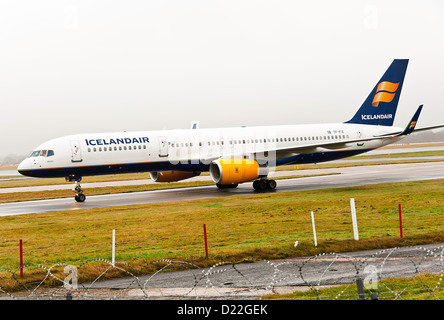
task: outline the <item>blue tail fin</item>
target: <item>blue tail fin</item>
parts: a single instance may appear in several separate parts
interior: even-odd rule
[[[371,92],[360,108],[350,121],[345,122],[350,123],[374,125],[392,126],[393,124],[399,99],[403,84],[408,63],[408,59],[395,59]]]

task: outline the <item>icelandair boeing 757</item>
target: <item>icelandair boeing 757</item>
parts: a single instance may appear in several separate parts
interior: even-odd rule
[[[352,156],[393,143],[414,132],[439,128],[444,125],[419,129],[415,129],[422,107],[420,106],[405,129],[393,127],[394,119],[408,64],[408,60],[395,59],[351,120],[341,123],[305,125],[292,125],[203,129],[194,126],[188,130],[176,130],[108,133],[71,135],[51,140],[40,145],[19,165],[18,170],[21,174],[32,177],[65,177],[67,181],[75,182],[75,201],[83,202],[86,198],[80,185],[82,176],[138,172],[149,172],[152,179],[157,182],[170,182],[183,180],[209,171],[211,178],[219,188],[228,188],[237,187],[239,183],[252,182],[255,190],[275,189],[276,181],[267,178],[270,169],[280,165],[318,163]]]

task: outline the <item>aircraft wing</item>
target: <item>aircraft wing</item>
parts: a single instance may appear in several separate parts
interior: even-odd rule
[[[291,146],[283,148],[265,148],[262,150],[257,150],[250,154],[247,150],[245,154],[231,153],[224,153],[222,157],[219,155],[213,157],[211,156],[205,159],[200,160],[205,163],[209,163],[214,160],[222,158],[233,158],[242,157],[246,155],[253,155],[259,158],[264,157],[265,154],[275,154],[277,159],[301,154],[313,153],[318,152],[322,152],[322,149],[330,149],[332,150],[345,148],[350,146],[355,143],[362,143],[368,141],[373,141],[379,139],[383,140],[393,136],[382,136],[380,137],[374,137],[358,139],[351,139],[339,141],[326,141],[322,142],[318,141],[314,141],[303,145]]]

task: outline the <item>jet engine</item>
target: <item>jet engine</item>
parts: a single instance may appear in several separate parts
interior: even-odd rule
[[[265,177],[268,175],[268,167],[260,167],[257,161],[252,159],[238,158],[240,159],[229,158],[231,159],[219,159],[211,162],[209,167],[210,175],[213,181],[219,186],[224,186],[237,185],[237,184],[254,180],[258,178]]]
[[[190,178],[195,176],[199,176],[201,172],[188,172],[174,171],[170,170],[172,171],[162,171],[150,172],[150,176],[153,181],[156,182],[174,182]]]

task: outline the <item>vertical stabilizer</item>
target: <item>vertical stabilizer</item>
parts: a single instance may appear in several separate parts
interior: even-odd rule
[[[374,125],[392,126],[393,124],[403,84],[408,63],[408,59],[395,59],[371,92],[360,108],[351,120],[350,120],[345,123],[350,123]]]

